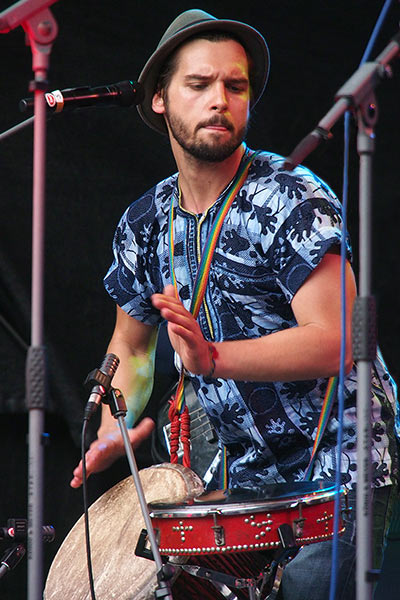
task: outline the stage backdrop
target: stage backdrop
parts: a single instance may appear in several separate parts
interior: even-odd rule
[[[176,170],[167,140],[142,123],[135,108],[90,108],[51,117],[47,127],[47,166],[44,297],[44,338],[48,356],[48,404],[45,423],[51,438],[46,454],[45,522],[57,527],[57,541],[45,550],[46,571],[55,552],[82,509],[80,492],[70,490],[68,484],[73,466],[78,459],[82,413],[87,397],[82,384],[88,372],[100,365],[114,322],[114,305],[103,290],[102,279],[110,263],[112,237],[119,218],[126,206],[156,182]],[[271,53],[271,75],[266,93],[254,111],[247,143],[253,148],[264,148],[286,156],[306,134],[310,133],[331,107],[336,93],[358,67],[384,3],[376,0],[266,0],[261,3],[235,6],[226,0],[218,2],[198,1],[195,6],[221,17],[245,21],[265,34]],[[11,517],[26,516],[26,457],[25,360],[30,341],[31,229],[32,225],[32,157],[33,129],[31,125],[0,142],[1,220],[0,247],[0,409],[2,453],[1,470],[0,527]],[[194,6],[185,1],[147,3],[142,1],[63,0],[50,7],[60,29],[50,54],[50,89],[109,84],[138,77],[144,63],[157,44],[163,31],[178,13]],[[373,168],[372,239],[372,288],[377,301],[379,344],[396,380],[399,376],[399,240],[399,61],[393,63],[393,77],[383,80],[375,91],[379,112]],[[32,56],[21,27],[0,38],[0,134],[31,115],[19,113],[19,100],[30,95]],[[304,161],[341,196],[343,181],[343,118],[332,129],[333,136]],[[358,162],[355,121],[351,119],[349,171],[349,227],[353,242],[355,271],[358,276],[359,256]],[[0,598],[26,598],[25,563],[0,581]],[[384,49],[398,29],[399,3],[393,2],[369,58],[373,59]],[[101,477],[93,478],[91,495],[95,497],[111,479],[100,485]],[[1,11],[12,3],[1,1]]]

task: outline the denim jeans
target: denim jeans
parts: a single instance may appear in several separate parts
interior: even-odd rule
[[[329,600],[331,573],[332,541],[325,541],[304,546],[285,568],[280,589],[279,598],[283,600]],[[345,531],[338,541],[338,560],[336,594],[335,600],[356,600],[355,574],[356,548],[356,526],[355,491],[350,491],[349,496],[349,504],[354,508],[346,519],[346,527]],[[385,533],[388,523],[396,491],[393,486],[388,486],[374,489],[372,497],[373,515],[373,530],[372,551],[374,559],[374,567],[379,569],[381,560]]]

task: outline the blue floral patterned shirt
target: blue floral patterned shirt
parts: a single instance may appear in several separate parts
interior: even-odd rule
[[[254,159],[245,182],[231,206],[222,226],[210,269],[208,285],[198,319],[205,339],[217,341],[255,338],[297,325],[291,307],[291,299],[329,249],[341,242],[341,205],[331,189],[311,171],[301,166],[290,172],[284,170],[282,157],[269,152],[263,152]],[[198,397],[228,452],[230,487],[255,487],[268,483],[301,481],[309,461],[328,379],[287,382],[260,382],[210,379],[193,374],[192,382]],[[160,313],[151,305],[150,297],[171,282],[168,241],[168,224],[171,196],[174,202],[174,267],[180,299],[189,308],[200,257],[213,221],[229,186],[203,215],[195,215],[184,210],[179,204],[178,175],[174,174],[158,184],[129,206],[118,224],[113,244],[114,260],[105,278],[105,287],[112,298],[131,316],[148,324],[158,325],[161,321]],[[395,386],[379,354],[373,372],[372,420],[373,424],[373,481],[376,486],[390,484],[397,472],[394,434]],[[345,406],[341,465],[342,483],[349,487],[356,479],[356,366],[345,379]],[[312,470],[314,480],[334,481],[336,468],[337,407],[335,403]]]

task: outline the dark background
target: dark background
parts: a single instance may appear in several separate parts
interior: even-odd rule
[[[45,451],[45,522],[56,526],[57,541],[45,549],[45,574],[60,543],[83,510],[81,492],[69,489],[72,469],[78,461],[82,413],[87,397],[82,384],[87,374],[101,363],[114,322],[114,307],[102,288],[102,278],[111,260],[111,240],[118,220],[125,207],[153,184],[176,169],[166,139],[144,125],[134,108],[94,108],[54,116],[48,123],[45,258],[44,336],[49,366],[49,399],[45,425],[51,440]],[[286,156],[307,133],[311,132],[333,104],[335,93],[358,67],[384,3],[376,0],[265,0],[260,3],[242,3],[234,9],[232,2],[148,2],[128,0],[69,0],[56,3],[50,8],[60,28],[50,56],[50,89],[105,84],[136,78],[171,20],[183,10],[197,6],[219,17],[245,21],[265,34],[271,53],[271,73],[268,89],[254,111],[248,141],[250,147],[268,149]],[[0,142],[0,419],[1,463],[0,527],[10,518],[27,516],[27,416],[25,406],[25,360],[30,341],[30,301],[32,197],[32,126]],[[372,286],[378,308],[379,344],[396,381],[399,377],[399,208],[399,59],[393,63],[393,76],[375,89],[379,110],[373,166],[372,245]],[[32,65],[31,49],[25,45],[22,27],[0,37],[0,134],[30,116],[19,112],[19,99],[27,97]],[[334,137],[306,159],[305,164],[317,172],[341,197],[343,174],[343,118],[333,128]],[[348,219],[358,275],[358,161],[355,123],[351,123]],[[0,598],[26,598],[25,561],[0,581]],[[370,57],[375,59],[398,30],[399,2],[393,1]],[[114,472],[92,478],[89,494],[94,499],[120,475],[117,467]],[[141,467],[149,462],[149,451],[137,455]],[[0,11],[12,4],[1,1]]]

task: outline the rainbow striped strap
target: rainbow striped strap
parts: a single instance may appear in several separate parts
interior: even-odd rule
[[[196,277],[190,310],[195,318],[197,318],[205,293],[207,285],[209,272],[213,255],[222,225],[232,203],[246,179],[251,163],[255,157],[260,151],[250,153],[247,157],[241,164],[231,188],[223,202],[210,230],[202,255],[199,268]]]
[[[255,157],[260,151],[255,152],[250,152],[241,163],[230,190],[223,201],[213,223],[205,244],[196,276],[190,310],[196,320],[205,294],[212,259],[222,225],[228,211],[236,196],[246,179],[251,163]],[[176,278],[174,270],[174,233],[173,226],[174,210],[173,203],[174,199],[172,195],[171,200],[169,218],[169,257],[171,277],[176,296],[179,300]],[[175,409],[179,414],[183,412],[185,406],[184,397],[184,375],[182,366],[177,390],[175,396]]]
[[[229,483],[228,473],[227,450],[224,444],[221,451],[221,461],[219,471],[219,489],[224,490],[228,489],[228,481]]]
[[[321,412],[317,428],[316,436],[314,442],[309,463],[305,471],[304,480],[308,482],[311,478],[313,466],[318,448],[327,425],[336,393],[338,380],[338,377],[329,377],[328,383]]]

